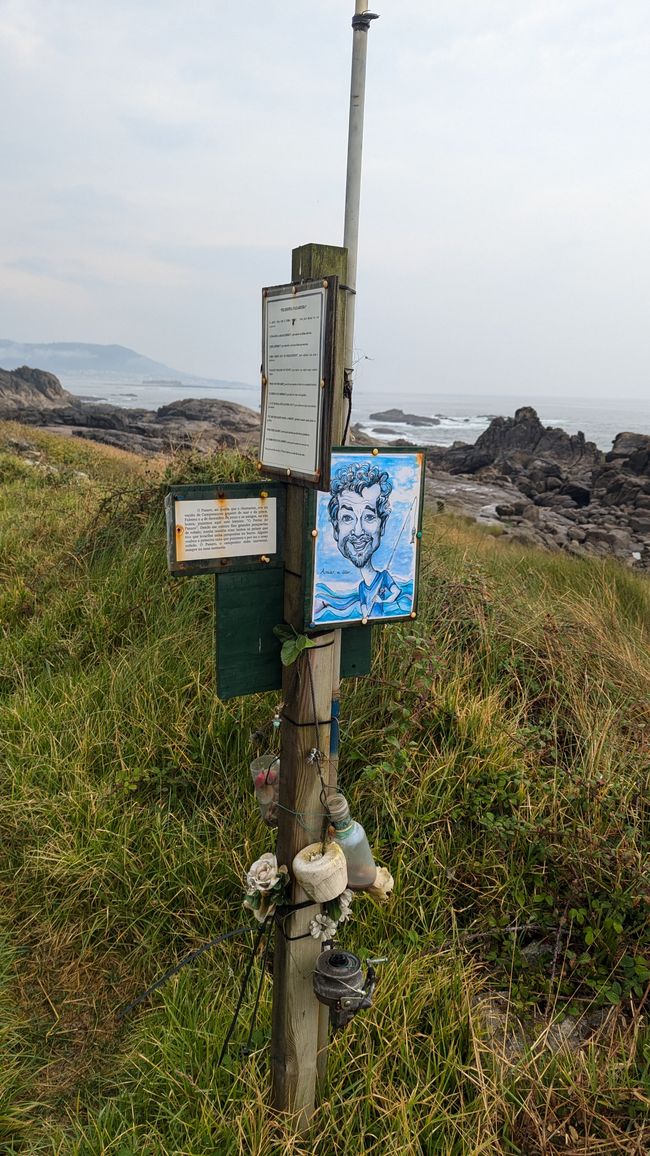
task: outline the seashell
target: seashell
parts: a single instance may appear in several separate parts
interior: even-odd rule
[[[378,867],[375,878],[374,883],[365,889],[370,896],[380,902],[387,902],[390,898],[394,885],[394,879],[386,867]]]

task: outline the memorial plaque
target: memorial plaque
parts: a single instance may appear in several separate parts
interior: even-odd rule
[[[277,484],[229,484],[219,485],[178,486],[166,497],[168,564],[172,573],[206,573],[242,567],[272,566],[281,563],[281,535],[284,513],[284,487]]]
[[[274,473],[317,485],[322,476],[323,461],[329,456],[329,420],[331,403],[334,308],[338,283],[336,277],[324,280],[269,288],[263,291],[262,412],[260,459],[262,467]]]
[[[175,502],[175,533],[177,537],[176,558],[181,562],[214,558],[218,559],[275,553],[277,548],[276,523],[276,498],[269,498],[265,501],[258,498],[225,498],[220,499],[183,501]]]

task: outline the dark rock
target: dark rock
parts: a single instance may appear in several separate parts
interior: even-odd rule
[[[417,426],[436,426],[440,424],[438,417],[424,417],[420,415],[408,414],[397,408],[393,408],[385,411],[373,413],[369,415],[369,419],[375,421],[397,422]]]
[[[79,427],[72,430],[72,436],[111,446],[132,453],[140,455],[154,455],[169,452],[169,443],[165,440],[153,437],[146,437],[137,434],[119,430],[110,430]]]
[[[639,451],[650,452],[650,435],[631,433],[633,432],[620,432],[613,441],[612,450],[605,456],[608,462],[623,458],[624,459],[628,458],[634,455]]]
[[[591,489],[588,485],[580,483],[576,481],[569,480],[562,484],[561,492],[572,499],[580,507],[585,507],[590,504],[591,496]]]
[[[258,443],[260,416],[249,408],[221,399],[183,399],[164,406],[154,412],[143,409],[130,409],[99,402],[85,402],[64,390],[55,375],[24,367],[12,373],[0,369],[0,419],[12,419],[28,425],[72,427],[77,435],[139,453],[152,454],[192,448],[205,452],[228,447],[252,448]]]
[[[71,399],[72,395],[63,389],[58,379],[53,374],[24,366],[13,371],[0,370],[0,417],[3,417],[14,408],[34,406],[55,405]]]
[[[515,480],[524,472],[530,483],[540,485],[550,476],[563,478],[567,472],[589,475],[594,466],[604,461],[604,456],[594,443],[586,441],[583,434],[570,435],[558,428],[543,426],[533,407],[520,407],[512,418],[501,417],[495,418],[472,446],[453,446],[448,449],[434,447],[431,459],[438,467],[447,469],[451,472],[478,473],[495,466],[511,480]]]
[[[577,507],[577,503],[574,502],[573,499],[562,493],[555,493],[545,494],[541,495],[535,499],[535,504],[542,506],[553,508],[563,509],[567,508],[572,509]]]

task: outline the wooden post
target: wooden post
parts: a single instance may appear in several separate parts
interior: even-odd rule
[[[277,850],[278,863],[290,867],[297,851],[321,838],[323,810],[318,766],[308,760],[309,752],[317,748],[326,756],[321,768],[325,782],[330,786],[330,724],[336,636],[341,632],[319,633],[317,646],[302,653],[297,663],[285,669],[283,677],[284,707],[281,734],[281,776]],[[328,1021],[328,1009],[319,1004],[313,992],[312,978],[321,943],[309,936],[309,924],[320,909],[309,906],[288,916],[277,929],[273,974],[273,1018],[271,1051],[273,1104],[276,1109],[296,1114],[298,1130],[305,1130],[314,1111],[317,1078],[320,1082],[325,1076]],[[287,493],[285,549],[285,620],[300,632],[303,627],[306,536],[309,531],[306,518],[308,491],[298,484],[290,484]],[[311,280],[337,275],[345,283],[347,264],[347,251],[340,247],[310,244],[292,251],[292,281]],[[343,368],[345,293],[340,291],[336,309],[336,346],[332,401],[332,439],[338,444],[343,430]],[[307,897],[294,883],[291,902],[300,903]]]

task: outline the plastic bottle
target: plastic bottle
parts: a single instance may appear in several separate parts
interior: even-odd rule
[[[348,887],[353,890],[362,890],[374,884],[377,868],[363,827],[351,817],[348,803],[342,795],[337,793],[328,799],[328,808],[335,831],[334,839],[341,847],[345,855],[348,871]]]

